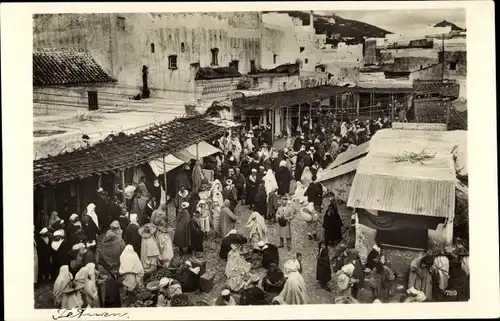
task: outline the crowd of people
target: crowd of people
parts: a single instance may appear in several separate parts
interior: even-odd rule
[[[121,191],[127,200],[126,205],[112,199],[100,188],[98,204],[89,204],[83,213],[69,215],[68,223],[53,212],[46,226],[35,232],[35,283],[53,281],[54,307],[67,309],[85,307],[119,307],[123,305],[120,288],[132,302],[139,290],[149,285],[143,283],[147,276],[162,270],[176,270],[175,277],[162,277],[156,286],[157,294],[155,302],[157,306],[189,306],[189,297],[185,294],[200,290],[204,267],[190,258],[203,258],[206,239],[220,240],[219,258],[226,261],[224,289],[212,304],[218,305],[309,304],[307,287],[302,274],[302,255],[297,253],[280,268],[280,250],[289,252],[293,250],[292,226],[296,220],[304,220],[311,246],[318,246],[316,279],[323,290],[333,292],[329,285],[334,280],[335,303],[355,303],[360,290],[370,283],[374,302],[389,302],[395,277],[379,246],[375,246],[364,264],[354,246],[353,227],[344,229],[337,205],[338,200],[317,181],[318,175],[333,162],[336,156],[351,146],[365,142],[379,129],[390,126],[388,120],[340,122],[326,118],[314,125],[305,118],[299,129],[300,133],[295,139],[287,139],[284,148],[276,150],[270,126],[256,126],[247,131],[229,131],[213,143],[223,152],[202,162],[194,160],[179,172],[175,180],[175,198],[163,197],[160,180],[156,177],[149,184],[143,176],[136,185],[127,186]],[[432,258],[428,255],[412,262],[408,280],[408,300],[444,300],[452,295],[463,298],[465,290],[455,291],[459,286],[451,283],[451,266],[445,255]],[[242,219],[236,210],[238,204],[249,208],[252,212],[245,225],[245,233],[239,235],[235,224]],[[270,225],[276,225],[279,244],[271,244]],[[169,222],[167,202],[172,202],[175,209],[175,222]],[[323,215],[323,199],[330,196],[330,202]],[[334,247],[336,253],[330,258],[328,247]],[[257,269],[265,269],[265,277],[258,276]],[[465,257],[462,253],[458,260],[463,263]]]

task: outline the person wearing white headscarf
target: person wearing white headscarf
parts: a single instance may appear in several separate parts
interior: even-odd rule
[[[158,226],[155,235],[155,239],[158,246],[158,249],[160,253],[159,258],[161,264],[165,269],[169,266],[172,259],[174,255],[173,250],[173,243],[171,239],[170,234],[168,233],[171,229],[164,226]]]
[[[346,296],[351,297],[352,295],[351,296],[352,287],[356,281],[357,280],[353,279],[353,275],[355,267],[352,263],[350,263],[345,265],[336,273],[337,279],[337,286],[339,291],[338,295],[341,296]]]
[[[90,203],[87,207],[87,212],[86,214],[91,217],[97,227],[99,228],[98,218],[96,212],[95,213],[96,206],[94,203]]]
[[[222,208],[224,205],[224,201],[222,193],[222,185],[219,180],[215,180],[212,184],[211,191],[210,190],[211,198],[211,219],[212,227],[217,235],[219,233],[220,225],[220,216]]]
[[[346,122],[342,122],[340,130],[340,133],[341,137],[346,137],[348,132],[347,124]]]
[[[198,202],[196,210],[201,214],[197,218],[197,220],[202,230],[206,235],[210,232],[210,209],[206,201],[202,199]]]
[[[287,305],[293,304],[295,305],[308,304],[307,286],[302,276],[299,271],[299,267],[298,263],[293,260],[288,260],[284,266],[284,274],[286,278],[287,278],[283,289],[279,295]]]
[[[278,190],[278,185],[276,179],[272,170],[270,168],[266,173],[262,180],[263,180],[267,196],[268,196],[273,192]]]
[[[79,308],[83,307],[84,303],[82,296],[81,290],[84,286],[84,284],[73,279],[73,277],[69,271],[69,266],[65,265],[60,268],[58,276],[54,284],[53,290],[54,300],[54,307],[61,309],[72,309]]]
[[[304,185],[299,181],[297,181],[296,184],[295,191],[291,198],[292,201],[295,201],[299,203],[299,204],[303,204],[307,203],[307,198],[304,194],[306,190],[304,187]]]
[[[449,274],[449,261],[447,257],[443,255],[434,258],[433,263],[431,267],[431,271],[437,279],[437,283],[440,290],[444,291],[447,290],[448,286]]]
[[[75,281],[84,284],[82,291],[82,297],[85,303],[85,307],[99,307],[99,300],[96,282],[96,272],[94,263],[88,263],[87,265],[81,268],[75,276]]]
[[[131,292],[136,290],[142,286],[144,273],[144,269],[141,262],[140,258],[131,245],[127,245],[124,250],[120,256],[120,265],[119,272],[123,279],[122,283],[125,287],[127,291]]]
[[[305,190],[307,190],[312,181],[312,172],[311,172],[309,167],[307,166],[306,166],[303,171],[301,177],[301,183],[302,183]]]
[[[243,149],[241,144],[237,136],[233,136],[232,139],[231,143],[232,147],[232,153],[235,158],[236,162],[239,163]]]
[[[301,215],[303,219],[306,223],[307,224],[306,228],[308,236],[310,240],[314,239],[315,241],[317,238],[317,229],[318,225],[319,217],[318,213],[314,206],[314,203],[310,202],[307,206],[301,209]]]
[[[264,217],[257,212],[253,212],[250,216],[247,222],[246,229],[248,242],[252,244],[252,246],[255,250],[259,250],[260,248],[258,244],[260,242],[268,243],[268,233],[267,235],[268,229]]]
[[[154,235],[156,228],[153,224],[149,223],[139,228],[138,231],[142,238],[141,247],[141,253],[140,260],[145,273],[151,273],[155,272],[157,268],[161,265],[159,261],[160,253]]]
[[[246,261],[241,254],[240,246],[236,244],[231,244],[231,251],[228,253],[227,262],[225,270],[225,274],[227,278],[226,284],[231,291],[236,292],[242,289],[246,283],[244,278],[250,274],[251,267],[251,263]]]

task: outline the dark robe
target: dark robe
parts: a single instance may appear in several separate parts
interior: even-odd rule
[[[459,259],[451,258],[449,260],[450,265],[449,268],[449,273],[450,277],[448,283],[448,289],[457,291],[457,295],[456,300],[459,301],[468,301],[470,298],[470,278],[462,268],[461,264]]]
[[[355,260],[354,264],[355,268],[353,274],[353,278],[358,280],[358,282],[353,285],[352,290],[352,297],[357,298],[359,290],[363,288],[364,288],[364,272],[363,265],[359,256],[360,255],[358,255]]]
[[[245,192],[244,188],[246,180],[244,175],[243,175],[241,171],[240,174],[235,174],[235,176],[233,180],[234,185],[237,191],[237,200],[241,200],[245,193]]]
[[[293,146],[293,150],[296,152],[298,152],[299,151],[301,146],[303,142],[303,140],[299,137],[297,137],[294,142]]]
[[[105,195],[101,194],[99,194],[96,199],[95,206],[96,204],[95,212],[98,217],[99,227],[101,231],[106,231],[111,223],[112,222],[110,218],[110,208],[109,204],[110,204],[109,200]]]
[[[331,275],[332,273],[330,265],[330,261],[328,253],[328,249],[327,247],[323,249],[322,249],[318,256],[317,261],[316,276],[316,280],[321,284],[319,285],[325,286],[331,281],[332,277]]]
[[[118,204],[114,202],[110,202],[108,205],[108,218],[109,222],[106,226],[102,226],[105,227],[107,229],[111,223],[112,222],[116,220],[119,220],[120,215],[124,214],[122,209],[119,204]],[[136,213],[136,214],[140,215],[142,213]],[[101,226],[100,220],[99,222],[100,226]]]
[[[308,202],[312,202],[314,203],[315,207],[319,208],[322,204],[323,196],[323,190],[320,184],[320,183],[311,182],[304,194],[308,199]]]
[[[255,201],[255,197],[257,192],[257,181],[255,177],[254,176],[250,176],[247,181],[246,200],[246,205],[253,205]]]
[[[107,277],[103,287],[98,289],[104,289],[103,293],[99,293],[99,297],[101,298],[102,302],[102,308],[122,308],[120,290],[120,284],[116,277],[112,274],[109,274]]]
[[[277,268],[273,269],[269,269],[263,279],[262,284],[264,291],[269,292],[276,293],[280,293],[283,289],[286,280],[282,271],[282,270],[277,267]]]
[[[188,172],[187,170],[183,170],[177,174],[176,178],[175,189],[177,192],[179,191],[181,186],[182,186],[187,190],[189,191],[191,188],[191,183],[188,176]]]
[[[176,220],[176,228],[174,236],[173,244],[180,248],[186,248],[190,246],[190,232],[189,225],[191,218],[189,212],[185,209],[181,210]]]
[[[190,248],[192,251],[199,252],[203,252],[203,244],[204,234],[197,220],[193,218],[192,218],[190,222],[189,221],[190,237]]]
[[[263,140],[268,146],[272,146],[273,144],[273,135],[271,130],[266,130],[263,134]]]
[[[131,222],[124,231],[124,240],[126,244],[131,244],[134,249],[134,250],[138,255],[140,258],[141,250],[142,238],[138,232],[139,226],[139,225],[133,222]]]
[[[258,172],[259,170],[260,162],[255,160],[255,159],[251,161],[249,165],[250,167],[250,172],[253,169],[257,170]],[[250,175],[252,173],[248,174]]]
[[[221,243],[221,247],[219,253],[219,257],[222,259],[227,260],[228,253],[230,252],[231,248],[231,244],[244,244],[248,242],[247,238],[240,234],[232,234],[223,238]]]
[[[375,266],[376,264],[376,260],[380,254],[380,252],[372,248],[367,257],[365,268],[368,268],[372,270]]]
[[[88,216],[87,222],[82,222],[82,228],[84,231],[87,237],[88,242],[96,241],[96,243],[97,245],[98,228],[93,220],[89,217]]]
[[[262,250],[262,266],[267,269],[268,269],[271,263],[276,263],[274,264],[279,265],[279,253],[278,249],[275,245],[268,243],[266,248]]]
[[[40,237],[36,235],[35,239],[37,247],[38,263],[38,281],[42,281],[42,276],[47,281],[51,274],[51,258],[52,250],[50,246],[51,242],[49,237],[48,244]]]
[[[312,158],[314,163],[316,163],[316,162],[320,164],[322,163],[323,158],[319,150],[318,150],[313,154],[313,158]]]
[[[69,265],[71,259],[69,253],[69,249],[67,241],[63,241],[57,251],[50,247],[51,251],[52,265],[52,279],[55,280],[59,274],[60,267],[64,265]]]
[[[267,195],[264,187],[263,186],[259,186],[256,194],[254,204],[255,208],[254,208],[258,213],[264,217],[268,216],[267,215]]]
[[[289,192],[290,187],[290,183],[292,179],[292,176],[289,169],[285,166],[280,166],[276,172],[276,179],[278,186],[278,194],[282,196]]]
[[[147,185],[147,188],[150,194],[154,197],[156,204],[157,208],[160,204],[161,200],[161,188],[160,184],[157,188],[153,183],[151,183]]]
[[[301,162],[299,162],[299,158],[297,158],[297,163],[295,167],[294,179],[298,182],[301,181],[301,177],[304,169],[304,164]]]
[[[243,159],[240,166],[240,173],[246,178],[250,175],[251,171],[251,166],[250,162],[246,159]]]
[[[313,164],[313,159],[311,155],[310,154],[306,154],[306,155],[302,157],[302,162],[303,160],[304,167],[309,167],[310,167],[310,169]]]
[[[191,271],[188,267],[184,267],[179,270],[179,271],[176,276],[176,278],[179,282],[181,284],[182,292],[184,293],[188,293],[198,291],[199,287],[200,276]]]
[[[333,243],[341,241],[342,237],[342,233],[341,229],[343,224],[338,211],[338,208],[335,202],[331,202],[325,213],[323,220],[324,236],[325,240],[325,244],[329,245]]]
[[[329,165],[333,163],[333,161],[334,161],[332,156],[330,155],[326,155],[321,163],[323,168],[327,168]]]
[[[128,227],[129,221],[129,220],[127,216],[120,216],[118,220],[118,221],[120,225],[120,229],[121,227],[122,231],[126,231],[124,230]]]
[[[86,244],[88,240],[84,230],[81,228],[79,229],[73,229],[68,236],[68,248],[71,249],[75,245],[79,243],[81,243]]]
[[[258,287],[253,286],[248,288],[241,291],[240,304],[241,305],[268,305],[268,304],[265,299],[265,294],[263,290]]]

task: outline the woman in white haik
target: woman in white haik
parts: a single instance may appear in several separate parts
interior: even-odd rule
[[[119,272],[123,279],[122,283],[125,287],[128,292],[132,292],[136,290],[141,287],[143,283],[144,269],[138,254],[134,250],[131,244],[128,244],[120,256],[120,265]]]
[[[96,206],[94,203],[90,203],[87,207],[87,215],[90,216],[98,228],[99,228],[98,218],[96,212],[95,213]]]
[[[210,231],[210,209],[206,201],[202,199],[198,202],[197,206],[197,210],[198,210],[200,214],[200,218],[197,218],[199,224],[202,230],[205,234],[206,236]]]

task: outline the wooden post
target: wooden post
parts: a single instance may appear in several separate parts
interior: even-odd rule
[[[302,129],[301,124],[302,126],[301,119],[301,104],[299,104],[298,115],[298,124],[299,132],[302,133]]]
[[[395,121],[394,120],[394,96],[395,95],[391,94],[391,122]]]
[[[447,99],[445,100],[446,108],[446,124],[448,128],[450,116],[450,106],[451,104],[449,100]]]
[[[342,118],[343,120],[344,110],[344,101],[343,97],[344,99],[344,95],[342,92],[341,97],[341,112]]]
[[[80,193],[80,186],[79,181],[76,181],[76,187],[75,187],[77,206],[77,214],[80,215],[82,211],[81,210]]]
[[[164,183],[165,201],[165,205],[167,202],[167,178],[166,163],[166,159],[165,161],[166,156],[163,156],[163,167]]]
[[[357,116],[359,117],[360,113],[359,115],[360,103],[359,105],[360,101],[360,97],[359,93],[355,93],[356,109]]]
[[[269,146],[269,148],[272,148],[274,146],[275,137],[274,139],[275,131],[275,114],[276,110],[274,109],[272,109],[271,112],[271,122],[272,140],[272,144],[273,146]]]
[[[200,142],[196,143],[196,158],[198,162],[199,159],[199,143]]]
[[[126,189],[125,182],[125,170],[121,170],[121,175],[122,189],[123,193],[122,198],[124,204],[126,207],[126,202],[125,187]],[[130,214],[129,212],[128,216],[129,222],[130,220]]]
[[[369,108],[369,115],[371,120],[372,115],[372,111],[373,103],[374,103],[373,101],[374,99],[373,94],[374,93],[370,92]]]

